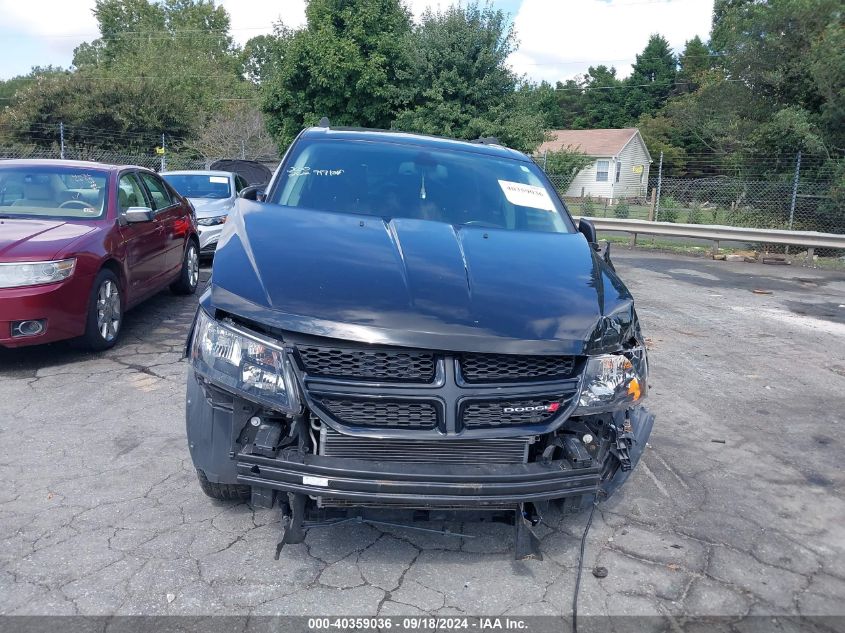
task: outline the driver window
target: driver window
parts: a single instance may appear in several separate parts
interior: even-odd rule
[[[132,174],[125,174],[120,178],[118,186],[118,208],[120,213],[126,213],[124,212],[131,207],[146,206],[146,201],[136,177]]]
[[[156,177],[146,173],[141,173],[140,176],[151,196],[153,204],[153,211],[159,211],[172,205],[172,201],[166,187]]]

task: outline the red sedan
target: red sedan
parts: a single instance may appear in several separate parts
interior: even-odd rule
[[[196,291],[199,276],[197,228],[192,206],[156,174],[144,168],[72,161],[17,160],[0,162],[0,346],[13,347],[77,338],[89,349],[101,350],[113,346],[119,337],[124,311],[169,286],[175,293],[190,294]]]

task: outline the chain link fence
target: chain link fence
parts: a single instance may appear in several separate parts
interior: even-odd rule
[[[160,171],[163,164],[168,169],[206,169],[206,160],[183,157],[176,153],[169,153],[165,154],[163,163],[161,156],[156,154],[128,153],[85,147],[65,147],[63,151],[60,147],[47,148],[35,146],[24,146],[4,147],[0,146],[0,159],[58,159],[91,161],[109,164],[126,164],[139,166]]]
[[[667,178],[658,170],[640,196],[616,200],[588,195],[582,198],[565,197],[572,214],[583,216],[629,218],[693,224],[711,224],[743,227],[806,230],[845,234],[845,205],[833,196],[833,183],[799,178],[791,182],[720,176],[705,178]],[[168,169],[206,169],[207,161],[181,155],[177,152],[168,151],[163,157],[153,152],[123,152],[86,147],[67,146],[0,146],[0,159],[60,159],[84,160],[112,164],[132,164],[160,171],[163,165]],[[547,174],[554,187],[564,196],[574,175]]]
[[[707,178],[654,178],[649,184],[648,192],[639,197],[613,200],[601,197],[565,198],[572,214],[585,216],[626,218],[695,224],[707,224],[743,227],[817,231],[840,234],[845,233],[845,206],[833,197],[831,182],[803,181],[789,182],[719,176]],[[558,191],[564,195],[572,177],[550,174],[549,178]]]

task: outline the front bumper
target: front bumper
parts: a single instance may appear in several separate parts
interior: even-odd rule
[[[80,336],[84,334],[88,303],[90,297],[92,278],[76,273],[67,280],[58,283],[18,288],[0,288],[0,346],[12,348],[47,343]],[[24,320],[46,320],[46,328],[42,333],[34,336],[12,338],[11,334],[12,322]]]
[[[601,481],[602,466],[575,469],[565,460],[542,463],[495,465],[410,464],[335,458],[310,455],[299,457],[295,454],[275,459],[241,453],[237,458],[237,483],[324,498],[339,499],[361,504],[397,505],[420,507],[450,507],[505,506],[595,493]]]
[[[381,460],[371,450],[353,458],[311,454],[290,446],[268,454],[257,454],[245,436],[251,416],[260,414],[260,407],[252,408],[247,401],[234,398],[218,405],[213,395],[205,390],[192,371],[188,380],[187,407],[187,432],[191,456],[195,466],[212,482],[247,485],[254,488],[298,494],[345,505],[396,506],[420,508],[488,508],[597,494],[602,498],[608,498],[627,478],[640,459],[652,428],[654,416],[641,406],[614,415],[614,423],[626,429],[624,451],[612,450],[616,440],[604,440],[587,465],[564,456],[544,461],[539,455],[525,463],[484,462],[480,463]],[[571,418],[565,425],[583,426],[583,419]],[[456,441],[444,438],[443,443]],[[625,463],[619,460],[623,452]]]
[[[217,225],[209,226],[198,225],[198,234],[200,242],[200,253],[213,253],[216,249],[220,236],[223,230],[224,224]]]

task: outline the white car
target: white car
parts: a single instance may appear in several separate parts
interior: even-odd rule
[[[163,171],[160,175],[179,193],[191,202],[196,212],[200,243],[200,255],[211,255],[215,250],[221,233],[229,213],[233,209],[238,193],[249,185],[242,176],[231,172],[204,170]]]

